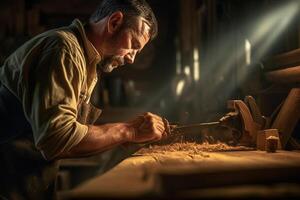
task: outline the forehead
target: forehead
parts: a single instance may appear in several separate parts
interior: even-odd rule
[[[148,41],[150,37],[150,27],[148,23],[145,19],[141,17],[137,17],[134,21],[133,24],[133,28],[135,33],[139,36],[143,37],[144,39],[144,40]]]

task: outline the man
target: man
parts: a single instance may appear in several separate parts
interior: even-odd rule
[[[146,113],[127,123],[115,123],[100,125],[92,125],[100,111],[89,104],[90,97],[98,77],[103,72],[110,72],[114,69],[127,63],[133,63],[136,55],[141,51],[146,44],[157,35],[157,23],[154,15],[148,4],[143,0],[104,0],[92,16],[87,24],[83,25],[79,20],[75,20],[70,26],[48,31],[33,38],[18,49],[8,58],[0,69],[0,76],[2,84],[0,91],[0,118],[1,122],[0,133],[0,160],[1,166],[0,197],[10,199],[53,199],[53,193],[55,177],[58,168],[56,160],[63,158],[75,158],[95,154],[116,148],[125,149],[135,143],[142,143],[160,140],[166,132],[163,120],[158,116],[151,113]]]

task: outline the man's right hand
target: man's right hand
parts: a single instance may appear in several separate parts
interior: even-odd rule
[[[149,112],[146,113],[137,117],[137,118],[130,122],[128,122],[129,130],[130,128],[129,142],[140,143],[160,140],[163,136],[167,135],[168,133],[167,129],[163,120],[161,117],[156,115]]]

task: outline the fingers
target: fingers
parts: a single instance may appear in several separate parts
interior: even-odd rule
[[[158,116],[151,113],[145,113],[145,115],[144,115],[146,120],[144,121],[146,121],[150,124],[148,125],[151,126],[155,128],[156,129],[158,129],[162,134],[165,130],[165,126],[163,121],[161,117]]]
[[[164,128],[165,126],[165,131],[167,135],[171,133],[171,128],[169,123],[167,119],[165,118],[163,118]]]
[[[148,130],[152,132],[158,132],[163,133],[165,130],[164,125],[160,122],[150,117],[151,118],[145,118],[145,119],[141,125],[140,124],[140,129]]]
[[[149,120],[153,122],[153,123],[157,123],[164,127],[164,124],[162,118],[156,115],[149,112],[148,112],[144,114],[144,117]]]
[[[166,128],[166,123],[168,126],[168,121],[167,123],[159,116],[149,112],[147,112],[142,115],[137,117],[136,119],[132,121],[131,125],[134,126],[138,134],[136,136],[134,140],[134,142],[135,142],[156,141],[161,139],[163,137],[167,136],[169,132]]]

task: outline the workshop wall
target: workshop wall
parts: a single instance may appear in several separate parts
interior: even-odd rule
[[[159,22],[159,35],[152,43],[148,44],[136,60],[135,64],[123,67],[103,76],[93,98],[93,102],[105,110],[99,123],[111,121],[125,120],[140,112],[149,111],[162,115],[175,122],[182,123],[216,120],[227,111],[226,104],[227,99],[243,99],[245,95],[253,95],[263,107],[263,112],[269,115],[287,94],[287,90],[273,91],[262,95],[262,91],[270,86],[261,79],[260,67],[264,59],[269,58],[277,54],[299,48],[299,13],[292,4],[299,1],[257,0],[245,1],[231,0],[149,0]],[[0,5],[0,63],[2,63],[9,54],[28,39],[46,30],[53,28],[70,24],[74,18],[85,20],[101,0],[1,0]],[[288,19],[288,23],[278,31],[276,31],[282,20],[291,13],[295,13]],[[247,46],[252,48],[248,53],[244,50]],[[262,31],[265,31],[262,37],[258,38]],[[251,63],[247,63],[250,57]]]
[[[168,96],[168,90],[160,91],[167,83],[175,73],[175,37],[177,33],[177,15],[178,5],[177,1],[167,1],[151,0],[149,3],[156,14],[159,25],[159,33],[157,38],[146,46],[139,56],[137,56],[136,61],[133,65],[127,65],[117,70],[112,73],[103,75],[93,98],[93,102],[110,113],[114,113],[115,109],[125,120],[128,116],[128,113],[135,113],[148,110],[154,112],[159,112],[164,105],[160,106],[160,99],[164,96]],[[78,18],[82,20],[86,20],[96,7],[101,0],[66,0],[62,1],[58,0],[5,0],[0,2],[0,63],[4,62],[5,58],[19,46],[32,37],[46,30],[70,24],[74,18]],[[102,118],[103,122],[113,120],[120,120],[120,118],[114,119],[115,114],[109,116]]]
[[[242,99],[247,95],[253,95],[257,100],[266,115],[270,115],[287,94],[288,88],[273,91],[268,89],[272,84],[264,81],[263,74],[264,60],[272,57],[278,54],[299,48],[299,1],[254,0],[250,1],[228,0],[202,0],[204,1],[191,0],[189,4],[182,0],[180,6],[181,14],[186,14],[181,17],[182,21],[186,20],[192,23],[180,23],[181,45],[181,50],[182,54],[185,59],[182,63],[183,70],[187,65],[191,68],[195,67],[195,49],[198,49],[199,57],[199,80],[194,82],[191,91],[184,95],[180,109],[182,109],[181,121],[197,122],[217,120],[223,113],[227,111],[226,105],[227,99]],[[191,71],[193,77],[194,73],[193,68]],[[185,29],[192,30],[189,32]],[[186,59],[189,55],[190,59]]]

